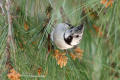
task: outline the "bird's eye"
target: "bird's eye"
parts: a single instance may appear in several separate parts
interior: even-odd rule
[[[78,35],[74,36],[77,38],[80,36]]]

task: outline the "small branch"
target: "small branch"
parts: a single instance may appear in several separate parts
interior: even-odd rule
[[[12,37],[12,21],[10,11],[10,0],[6,0],[6,7],[8,19],[8,26],[9,24],[8,29],[8,37]],[[10,39],[11,41],[11,38]]]
[[[8,34],[6,46],[6,52],[7,56],[6,54],[7,58],[6,66],[9,70],[11,68],[10,59],[10,43],[13,42],[12,31],[12,21],[10,11],[10,0],[6,0],[6,8],[8,19]]]
[[[6,0],[6,7],[8,19],[8,26],[9,24],[8,28],[8,42],[11,43],[9,41],[11,41],[13,48],[15,54],[16,47],[15,42],[13,38],[12,31],[12,16],[10,12],[10,8],[11,2],[10,0]]]
[[[44,30],[49,23],[51,18],[51,14],[52,8],[51,6],[48,6],[46,10],[46,18],[44,22],[42,31],[44,31]]]

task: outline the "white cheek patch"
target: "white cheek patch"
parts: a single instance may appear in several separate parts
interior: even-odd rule
[[[82,38],[83,33],[81,34],[80,34],[78,38],[76,38],[74,37],[71,43],[71,45],[75,45],[79,44]]]
[[[81,38],[73,38],[72,43],[71,41],[71,45],[75,45],[79,44]]]

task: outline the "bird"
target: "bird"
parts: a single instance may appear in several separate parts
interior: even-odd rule
[[[80,42],[82,38],[84,30],[84,28],[83,24],[80,24],[80,25],[76,27],[71,25],[72,24],[64,23],[61,23],[57,24],[55,28],[52,30],[51,35],[51,39],[52,41],[57,47],[58,48],[62,50],[66,50],[74,47],[78,45]]]

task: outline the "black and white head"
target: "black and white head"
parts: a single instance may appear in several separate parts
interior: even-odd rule
[[[83,33],[84,29],[84,27],[82,23],[81,25],[80,25],[76,27],[71,27],[70,29],[66,30],[63,36],[64,36],[64,39],[66,43],[72,46],[74,46],[80,43],[80,41],[82,38]],[[70,26],[72,25],[67,24]]]
[[[84,29],[83,24],[79,25],[81,26],[73,27],[72,25],[64,23],[60,23],[58,24],[57,24],[55,28],[52,30],[51,35],[51,39],[59,49],[68,49],[72,48],[76,45],[80,43],[80,41],[82,38],[83,33]]]

